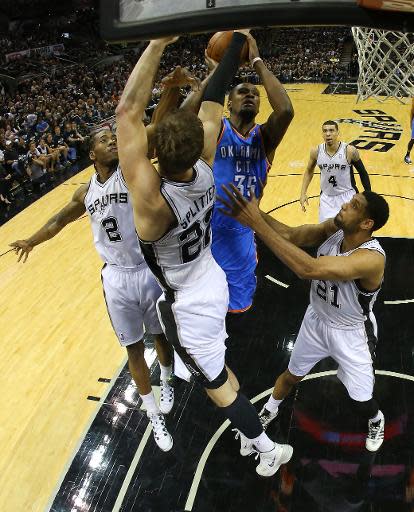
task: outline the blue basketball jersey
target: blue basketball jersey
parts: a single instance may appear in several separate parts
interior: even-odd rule
[[[215,259],[225,272],[229,287],[229,311],[236,312],[244,311],[251,306],[256,287],[256,281],[255,270],[257,263],[256,245],[253,230],[228,217],[220,212],[221,203],[216,202],[214,207],[212,221],[212,253]],[[259,192],[259,179],[264,183],[270,166],[266,156],[263,144],[260,125],[256,124],[245,137],[237,132],[232,126],[228,119],[223,119],[222,131],[218,142],[213,169],[217,195],[225,197],[220,185],[234,184],[244,196],[248,197],[250,189],[254,186],[257,197]]]
[[[245,137],[236,131],[228,119],[224,118],[222,130],[218,143],[213,168],[217,195],[226,198],[220,186],[233,183],[246,198],[251,187],[255,187],[257,196],[259,192],[259,179],[265,183],[270,164],[265,154],[260,125],[256,123]],[[218,201],[214,209],[212,221],[212,228],[224,228],[243,231],[252,231],[247,227],[243,226],[235,220],[222,214],[218,209],[223,206]]]

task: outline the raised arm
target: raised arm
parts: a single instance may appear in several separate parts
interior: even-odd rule
[[[153,141],[155,126],[171,112],[178,107],[181,97],[181,87],[188,85],[195,89],[199,89],[199,81],[191,75],[187,69],[177,66],[174,71],[162,79],[163,89],[160,99],[153,113],[150,124],[146,127],[146,131],[148,143],[148,157],[152,159],[155,155],[154,141]]]
[[[199,117],[203,123],[204,131],[204,146],[202,154],[202,158],[212,166],[214,159],[216,150],[217,138],[220,130],[226,91],[229,87],[239,66],[240,56],[242,48],[246,40],[246,35],[249,31],[235,31],[230,44],[226,52],[213,75],[209,81],[205,90],[199,114]]]
[[[205,54],[205,59],[208,69],[208,74],[206,78],[201,82],[199,90],[195,91],[193,90],[185,99],[181,105],[180,108],[188,110],[196,114],[199,112],[202,101],[203,96],[208,83],[211,78],[217,67],[218,63],[209,57]]]
[[[329,219],[319,224],[307,224],[294,227],[287,226],[269,215],[261,211],[261,214],[264,220],[270,225],[273,230],[277,232],[287,240],[299,247],[317,247],[338,230],[333,219]]]
[[[303,178],[300,197],[300,202],[303,212],[307,211],[305,205],[308,206],[308,201],[307,190],[312,180],[314,175],[314,171],[317,161],[317,152],[318,152],[317,148],[312,148],[310,153],[310,157]]]
[[[347,158],[350,163],[355,167],[359,174],[364,190],[371,191],[371,185],[369,176],[361,159],[358,150],[353,145],[347,145]]]
[[[273,111],[266,122],[261,128],[266,154],[269,161],[273,161],[275,151],[287,130],[294,116],[294,109],[289,97],[283,86],[275,76],[266,66],[260,57],[258,48],[255,40],[250,33],[248,37],[249,49],[249,58],[263,85],[267,93],[268,99]]]
[[[367,289],[375,289],[379,284],[383,274],[385,261],[383,256],[379,253],[365,249],[361,249],[346,257],[341,258],[329,256],[322,256],[318,258],[314,258],[295,245],[291,240],[295,241],[295,237],[302,231],[302,236],[316,236],[319,232],[322,243],[328,234],[332,234],[336,230],[332,218],[319,226],[301,226],[297,228],[290,228],[281,223],[268,222],[258,208],[258,202],[253,193],[250,200],[243,197],[236,187],[232,186],[232,191],[224,187],[228,201],[224,201],[219,197],[220,201],[224,203],[227,208],[227,213],[240,222],[252,228],[255,232],[277,257],[302,279],[336,280],[343,281],[358,279],[362,280]]]
[[[222,209],[223,213],[233,217],[240,222],[253,228],[259,220],[259,215],[271,228],[287,241],[299,247],[317,247],[338,230],[333,219],[329,219],[320,224],[311,224],[292,227],[285,224],[272,217],[259,209],[260,198],[256,198],[255,194],[250,194],[252,200],[240,199],[243,197],[239,190],[231,183],[227,189],[226,185],[222,187],[227,197],[227,201],[220,196],[218,198],[221,203],[223,203],[227,210]]]
[[[66,225],[82,216],[85,212],[85,206],[84,201],[87,189],[87,185],[82,185],[74,194],[70,202],[55,215],[48,220],[46,224],[31,236],[24,240],[17,240],[9,245],[14,248],[18,256],[18,262],[23,258],[24,263],[27,259],[29,254],[34,247],[56,236]]]
[[[166,204],[160,192],[160,177],[147,157],[148,143],[146,131],[143,121],[144,112],[149,100],[155,76],[159,66],[161,57],[165,48],[169,43],[174,42],[177,38],[168,38],[151,41],[134,68],[127,82],[116,111],[118,149],[120,165],[132,198],[136,218],[145,224],[153,222],[157,217],[158,213],[165,208]],[[161,218],[160,223],[160,232],[164,229]],[[140,233],[145,238],[144,231]]]

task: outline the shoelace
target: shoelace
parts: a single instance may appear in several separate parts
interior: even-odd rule
[[[252,453],[251,455],[255,454],[254,455],[255,460],[258,460],[260,457],[260,453],[262,453],[258,451],[253,449]]]
[[[173,389],[170,385],[166,384],[163,384],[161,387],[161,395],[162,399],[165,399],[172,400],[173,396]]]
[[[164,435],[167,435],[167,430],[166,428],[164,416],[160,414],[156,414],[158,415],[150,416],[150,420],[154,428],[154,431],[158,431],[156,430],[160,429],[163,431]]]
[[[381,429],[381,425],[379,420],[378,425],[372,424],[370,426],[368,436],[371,439],[375,439],[378,433]]]
[[[237,440],[241,438],[241,434],[239,430],[236,428],[231,429],[232,432],[235,432],[235,439]]]

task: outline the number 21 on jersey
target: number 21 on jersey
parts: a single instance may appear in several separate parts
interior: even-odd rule
[[[338,287],[335,285],[328,287],[325,281],[319,281],[316,288],[316,292],[319,297],[326,302],[339,309],[341,307],[338,301]]]

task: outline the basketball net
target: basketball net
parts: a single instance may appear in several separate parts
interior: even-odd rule
[[[407,103],[408,99],[414,96],[414,34],[359,27],[353,27],[352,31],[358,54],[358,59],[360,71],[358,81],[358,96],[357,101],[365,100],[374,96],[378,101],[383,102],[390,98],[395,98],[402,103]]]

